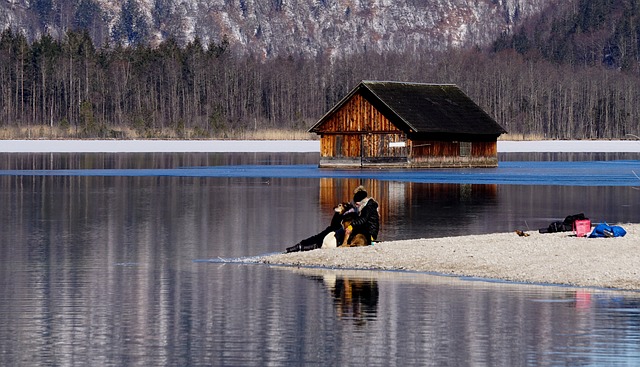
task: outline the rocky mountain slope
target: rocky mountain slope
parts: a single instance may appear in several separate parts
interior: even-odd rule
[[[522,19],[537,13],[554,0],[287,0],[8,0],[0,3],[0,27],[22,32],[31,40],[45,33],[61,38],[68,29],[87,29],[97,45],[118,40],[125,44],[147,43],[156,44],[172,36],[183,45],[197,37],[206,45],[211,42],[219,43],[226,38],[233,49],[267,58],[282,55],[302,55],[312,57],[332,57],[364,52],[411,52],[415,50],[441,50],[451,47],[462,47],[488,44],[502,32],[512,30]]]

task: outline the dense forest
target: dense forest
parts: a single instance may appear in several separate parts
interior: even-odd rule
[[[69,31],[61,41],[46,35],[30,44],[23,35],[6,30],[0,36],[0,128],[18,135],[27,130],[30,135],[55,134],[59,136],[112,138],[127,137],[168,137],[213,138],[237,137],[246,132],[273,129],[288,131],[305,131],[361,80],[390,80],[437,83],[455,83],[509,131],[511,136],[568,139],[623,138],[639,134],[640,97],[640,10],[635,0],[576,0],[549,10],[511,34],[505,34],[487,49],[453,50],[437,53],[430,51],[396,54],[363,53],[338,59],[290,57],[268,59],[231,52],[227,41],[204,45],[197,39],[182,47],[170,39],[155,47],[140,45],[133,48],[107,44],[97,48],[85,30]]]

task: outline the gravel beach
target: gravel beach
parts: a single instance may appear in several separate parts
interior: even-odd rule
[[[322,249],[286,254],[277,254],[263,257],[258,261],[269,264],[352,269],[383,270],[397,270],[423,272],[432,272],[450,275],[477,277],[529,283],[539,283],[632,290],[640,290],[640,224],[618,224],[627,231],[626,236],[613,238],[578,238],[567,232],[539,234],[537,230],[527,232],[530,236],[520,236],[514,232],[429,239],[422,239],[382,242],[370,247],[352,248]]]

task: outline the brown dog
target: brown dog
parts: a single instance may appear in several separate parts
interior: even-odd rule
[[[343,243],[339,247],[350,247],[369,246],[370,242],[363,233],[353,233],[349,236],[345,236]],[[345,230],[349,227],[353,219],[353,216],[346,216],[342,221],[342,225]]]

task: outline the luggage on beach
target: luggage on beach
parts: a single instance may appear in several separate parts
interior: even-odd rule
[[[565,231],[565,229],[562,221],[556,221],[551,223],[548,227],[539,229],[539,233],[552,233],[561,232]]]
[[[574,225],[575,221],[580,220],[588,220],[583,213],[577,213],[579,214],[570,215],[566,217],[563,221],[557,221],[553,222],[546,228],[540,228],[538,233],[554,233],[559,232],[574,231]]]
[[[614,237],[622,237],[626,235],[626,231],[620,226],[609,226],[606,222],[596,225],[588,237],[591,238]]]
[[[574,221],[573,227],[573,231],[576,236],[579,237],[585,237],[589,235],[591,231],[591,223],[589,219],[581,219],[583,220],[578,220]]]

